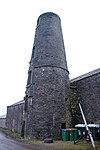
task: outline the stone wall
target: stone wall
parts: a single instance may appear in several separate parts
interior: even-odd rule
[[[71,81],[71,86],[74,86],[77,90],[78,94],[77,93],[76,98],[76,99],[74,102],[74,99],[73,98],[74,103],[75,101],[77,102],[77,96],[78,95],[79,101],[81,104],[83,108],[83,110],[85,114],[86,118],[89,123],[96,123],[100,124],[100,69],[96,69],[98,70],[95,70],[86,74],[76,78],[72,80]],[[72,96],[74,96],[74,90],[72,93]],[[82,118],[79,122],[81,123]],[[73,113],[76,114],[76,112]]]
[[[21,133],[23,121],[23,115],[24,105],[24,101],[21,101],[13,105],[7,107],[7,128],[15,132],[20,133]]]
[[[49,136],[53,134],[56,134],[58,137],[57,133],[59,133],[60,136],[61,129],[61,125],[64,121],[68,127],[69,121],[69,117],[67,112],[67,119],[66,116],[66,103],[65,99],[66,95],[65,91],[67,90],[67,93],[69,89],[65,86],[66,82],[67,72],[66,71],[62,71],[62,69],[53,67],[48,67],[42,68],[41,66],[41,68],[34,70],[35,75],[34,80],[34,88],[33,95],[32,99],[31,97],[28,98],[27,107],[27,111],[26,130],[26,134],[30,136],[33,136],[31,135],[38,137],[40,134],[40,137]]]
[[[77,89],[76,88],[76,87],[71,85],[70,88],[70,103],[69,107],[71,115],[71,127],[75,127],[75,125],[80,123],[81,122],[82,123],[83,122],[82,119],[79,107],[80,99],[81,101],[80,96]]]
[[[0,118],[0,127],[2,128],[6,128],[6,118]]]

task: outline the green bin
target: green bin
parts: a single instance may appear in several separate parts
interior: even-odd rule
[[[73,130],[69,130],[70,132],[70,141],[74,140],[74,134]]]
[[[68,128],[67,131],[69,131],[69,139],[70,141],[77,140],[77,129],[73,128]]]
[[[65,129],[62,129],[62,141],[69,141],[69,131]]]

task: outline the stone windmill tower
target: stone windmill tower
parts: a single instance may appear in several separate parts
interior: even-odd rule
[[[45,138],[51,136],[57,139],[60,138],[61,128],[67,127],[69,122],[68,109],[66,113],[66,100],[68,100],[69,86],[69,74],[66,60],[65,51],[62,32],[61,25],[61,21],[58,15],[55,14],[51,12],[47,13],[45,13],[39,16],[37,23],[36,31],[35,36],[30,64],[29,70],[28,73],[28,78],[26,90],[25,103],[25,117],[26,115],[25,124],[25,132],[26,136],[28,136],[38,138]]]

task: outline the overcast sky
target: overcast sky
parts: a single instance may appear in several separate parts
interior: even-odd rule
[[[61,19],[62,27],[63,34],[67,61],[70,74],[70,78],[74,78],[78,76],[98,68],[100,68],[100,60],[99,56],[100,50],[100,0],[0,0],[0,73],[0,115],[6,114],[6,108],[7,106],[19,101],[22,100],[25,95],[25,89],[27,81],[27,74],[29,66],[29,62],[31,57],[32,48],[34,40],[34,37],[37,20],[40,15],[45,12],[53,12],[59,15]]]

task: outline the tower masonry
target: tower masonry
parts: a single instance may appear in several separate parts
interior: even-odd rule
[[[63,38],[61,26],[61,21],[58,15],[55,14],[51,12],[47,13],[41,14],[37,21],[37,24],[35,36],[30,63],[28,74],[28,78],[27,83],[25,101],[25,135],[34,138],[39,138],[41,139],[52,136],[53,138],[60,139],[61,129],[69,125],[70,119],[69,114],[70,114],[67,108],[68,95],[69,91],[70,84],[69,83],[69,74],[67,66],[65,51]]]

